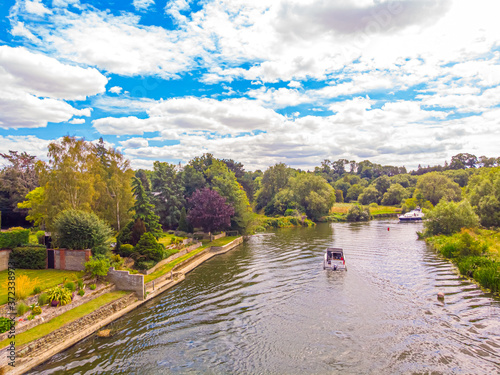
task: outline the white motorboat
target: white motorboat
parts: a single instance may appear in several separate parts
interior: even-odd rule
[[[327,248],[324,257],[323,269],[340,270],[347,270],[345,263],[345,258],[344,253],[342,248]]]
[[[421,207],[416,207],[415,209],[402,215],[399,215],[398,217],[400,221],[416,221],[423,220],[424,214],[420,208]]]

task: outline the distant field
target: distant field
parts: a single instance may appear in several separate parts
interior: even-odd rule
[[[401,208],[390,206],[379,206],[377,207],[370,207],[370,213],[373,215],[390,214],[401,213]],[[349,208],[355,204],[353,203],[336,203],[330,210],[330,214],[347,214]]]

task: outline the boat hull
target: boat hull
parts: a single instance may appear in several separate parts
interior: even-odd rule
[[[402,221],[421,221],[424,220],[420,217],[399,217],[399,220]]]

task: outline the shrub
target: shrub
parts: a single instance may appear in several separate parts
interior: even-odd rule
[[[111,228],[94,213],[76,210],[66,210],[58,214],[53,224],[56,240],[60,247],[76,250],[91,249],[94,255],[105,252],[107,249],[106,245],[112,233]]]
[[[28,311],[29,307],[23,302],[21,302],[17,304],[17,316],[21,316],[25,314]]]
[[[16,278],[15,285],[15,296],[16,300],[23,300],[27,298],[33,291],[35,287],[38,282],[38,277],[32,280],[26,275],[21,275]],[[7,278],[2,285],[7,291],[9,281]]]
[[[426,230],[426,236],[438,235],[439,234],[449,235],[457,232],[464,228],[471,228],[479,226],[479,221],[478,217],[474,212],[469,202],[465,200],[459,203],[442,201],[438,203],[434,209],[426,214],[426,219],[424,223]]]
[[[70,303],[72,298],[72,294],[70,290],[65,288],[56,287],[49,289],[47,292],[49,302],[58,301],[60,306],[66,305],[66,304]]]
[[[157,263],[151,260],[143,260],[136,263],[136,268],[140,270],[146,270],[151,268]]]
[[[65,284],[64,287],[72,292],[74,292],[76,290],[76,286],[75,286],[74,282],[69,282]]]
[[[21,247],[16,247],[10,252],[9,262],[14,264],[16,268],[25,269],[45,269],[46,265],[47,251],[44,245],[40,245],[28,244]]]
[[[135,222],[134,221],[130,221],[122,228],[116,238],[117,239],[117,243],[124,244],[130,244],[131,238],[131,234],[132,228]]]
[[[134,251],[134,246],[130,244],[122,244],[119,249],[119,255],[121,255],[123,257],[130,257],[130,256]]]
[[[145,224],[141,219],[137,219],[132,227],[131,231],[130,240],[130,244],[134,245],[135,246],[139,241],[143,234],[146,233],[146,228]]]
[[[469,277],[474,277],[474,273],[481,267],[492,265],[492,261],[487,258],[483,257],[475,256],[465,257],[460,259],[457,264],[459,270],[462,275]]]
[[[81,288],[78,292],[79,297],[80,296],[83,296],[85,293],[86,292],[82,289]]]
[[[110,263],[108,259],[102,256],[92,256],[89,261],[85,263],[85,271],[92,277],[97,279],[104,278],[107,274],[110,267]]]
[[[146,232],[141,237],[139,241],[135,247],[135,251],[147,258],[144,260],[152,260],[157,262],[163,259],[163,255],[164,247],[159,243],[157,241],[153,234]]]
[[[92,290],[95,290],[96,288],[96,284],[92,284],[88,287]]]
[[[4,248],[12,249],[19,246],[23,244],[29,243],[29,238],[30,230],[19,227],[13,227],[4,232],[0,232],[0,249],[6,249]]]
[[[121,256],[117,254],[114,254],[110,256],[110,265],[116,269],[118,269],[123,265],[124,261],[121,257]]]
[[[84,281],[82,279],[78,279],[80,280],[77,280],[77,285],[79,290],[85,289],[84,288]]]
[[[474,273],[474,278],[479,281],[482,286],[490,289],[494,293],[500,291],[500,263],[492,262],[489,264],[478,268]]]
[[[362,221],[366,221],[370,220],[371,214],[370,216],[370,211],[368,207],[363,207],[359,205],[356,204],[349,208],[348,212],[346,216],[347,221],[354,222]]]
[[[0,334],[8,331],[11,329],[12,321],[9,319],[5,317],[0,317]]]
[[[40,306],[34,306],[32,309],[32,314],[35,315],[40,315],[42,312],[42,310]]]
[[[39,306],[42,306],[48,304],[50,302],[47,293],[43,293],[38,296],[38,302]]]
[[[35,294],[39,294],[41,291],[41,287],[37,286],[33,289],[33,293]]]
[[[473,238],[467,230],[462,230],[459,241],[460,255],[463,256],[479,256],[486,252],[488,248],[487,244],[483,243],[480,241]]]
[[[45,231],[37,231],[35,235],[36,235],[38,243],[38,244],[45,245]]]

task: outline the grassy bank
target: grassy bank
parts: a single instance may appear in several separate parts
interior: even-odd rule
[[[173,261],[166,264],[161,267],[154,272],[144,277],[144,282],[147,283],[160,277],[168,273],[178,264],[185,260],[190,258],[199,253],[205,249],[209,247],[216,247],[223,246],[235,240],[239,236],[227,236],[229,237],[224,237],[211,242],[203,242],[203,245],[196,249],[183,256],[178,258]]]
[[[131,292],[123,291],[116,291],[114,292],[107,293],[62,314],[46,323],[41,324],[35,327],[17,335],[15,339],[16,346],[20,346],[35,340],[49,334],[65,325],[78,319],[98,309],[106,304],[116,300]],[[7,339],[0,342],[0,349],[7,347],[10,343],[11,339]]]
[[[426,238],[426,242],[432,246],[445,257],[451,260],[457,267],[461,275],[476,281],[484,288],[488,288],[491,292],[498,293],[500,290],[500,233],[495,231],[477,228],[472,230],[464,229],[459,233],[449,236],[440,235]]]
[[[255,214],[254,218],[250,226],[250,233],[262,232],[271,229],[283,228],[298,227],[310,227],[315,225],[315,223],[305,217],[289,216],[273,217],[269,217],[265,215],[261,214]]]

